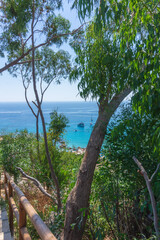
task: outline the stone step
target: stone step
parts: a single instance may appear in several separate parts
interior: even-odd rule
[[[13,240],[12,236],[11,238],[11,234],[10,232],[8,219],[7,212],[5,209],[6,208],[2,208],[1,210],[0,208],[0,240]]]
[[[5,232],[1,232],[0,235],[0,240],[13,240],[13,238],[11,236],[10,232],[6,233],[8,232],[3,233]]]

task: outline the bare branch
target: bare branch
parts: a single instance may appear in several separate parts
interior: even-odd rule
[[[24,43],[24,47],[27,42],[32,36],[32,33],[26,40]]]
[[[38,30],[38,29],[33,32],[35,33],[43,33],[43,30]]]
[[[48,84],[44,90],[43,89],[42,95],[44,95],[44,94],[47,90],[52,82],[53,82],[54,78],[48,83]]]
[[[32,112],[35,117],[37,118],[37,116],[30,104],[28,100],[27,93],[27,88],[25,88],[25,98],[28,106]]]
[[[41,96],[43,95],[42,92],[43,94],[42,86],[42,82],[43,80],[41,76],[40,84],[40,88]],[[41,103],[42,101],[42,96],[41,98]]]
[[[17,63],[17,64],[21,64],[30,63],[33,61],[31,60],[25,60],[27,61],[22,61]],[[35,59],[35,61],[39,61],[43,59]]]
[[[153,174],[152,175],[150,179],[151,182],[152,180],[158,171],[160,166],[160,162],[157,166],[157,168]]]
[[[34,102],[36,101],[32,101],[32,102],[38,109],[38,105]]]
[[[145,181],[149,181],[150,183],[150,180],[147,174],[147,173],[142,165],[137,158],[133,157],[134,162],[137,164],[141,172],[141,175],[144,177]]]
[[[146,171],[142,165],[138,160],[136,157],[133,157],[134,162],[137,164],[140,169],[141,172],[145,180],[148,190],[150,197],[152,208],[154,219],[154,226],[156,234],[158,240],[160,240],[160,235],[158,221],[158,215],[156,207],[156,203],[154,195],[152,189],[151,185],[151,181],[148,176]],[[158,170],[159,166],[158,166],[156,170],[152,176],[151,179],[152,179]]]
[[[29,81],[27,87],[25,84],[25,80],[21,69],[22,82],[25,90],[25,99],[27,103],[28,106],[32,112],[35,117],[37,117],[35,113],[28,100],[27,93],[27,92],[29,85]]]
[[[51,199],[52,199],[53,202],[57,204],[55,200],[52,195],[51,195],[45,191],[45,190],[41,184],[38,180],[26,174],[20,167],[16,167],[21,173],[24,177],[32,181],[39,189],[42,193]]]
[[[53,77],[53,79],[49,82],[44,90],[43,90],[42,86],[43,80],[43,75],[41,78],[40,85],[41,95],[41,99],[40,104],[42,104],[43,98],[45,93],[49,87],[50,85],[53,81],[55,77]]]
[[[39,18],[41,14],[41,13],[40,11],[37,17],[37,19],[34,24],[33,28],[35,28],[38,22],[39,22]]]

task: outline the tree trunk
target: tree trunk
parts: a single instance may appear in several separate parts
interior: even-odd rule
[[[111,117],[119,105],[125,97],[129,94],[131,90],[127,89],[120,93],[116,95],[109,104],[107,102],[105,106],[100,105],[99,110],[99,115],[94,128],[90,137],[86,150],[85,154],[80,167],[78,177],[76,183],[69,196],[67,201],[66,208],[66,213],[64,233],[64,240],[81,240],[84,230],[87,217],[87,213],[89,205],[89,199],[94,172],[97,161],[106,132],[107,126]]]
[[[51,173],[52,181],[53,179],[56,188],[56,192],[58,205],[58,211],[60,211],[62,205],[61,202],[60,190],[59,183],[52,164],[48,147],[47,133],[46,130],[45,122],[41,106],[42,103],[40,102],[37,90],[36,83],[35,65],[35,56],[34,39],[34,25],[35,15],[34,10],[35,12],[34,5],[34,0],[33,3],[33,8],[31,29],[32,33],[32,68],[33,86],[34,92],[36,99],[38,110],[41,118],[43,130],[43,134],[44,138],[45,146],[46,155],[48,162]]]
[[[154,226],[157,238],[157,240],[160,240],[160,234],[159,227],[158,214],[156,206],[156,202],[154,194],[152,189],[151,182],[153,178],[157,172],[159,168],[160,164],[159,163],[155,172],[154,172],[150,180],[146,171],[139,160],[134,157],[133,158],[133,159],[138,166],[141,171],[141,173],[145,180],[147,187],[150,197],[152,208],[154,220]]]

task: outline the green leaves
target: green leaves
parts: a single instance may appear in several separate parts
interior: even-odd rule
[[[19,171],[15,168],[18,167],[23,167],[26,169],[28,162],[32,152],[31,147],[34,146],[33,138],[32,134],[30,134],[25,130],[22,131],[13,133],[6,135],[4,135],[3,138],[0,143],[1,152],[1,156],[2,164],[4,168],[7,171],[12,174],[17,178],[19,174]]]
[[[129,71],[131,77],[133,73],[135,77],[131,79],[130,84],[136,92],[141,84],[144,88],[143,92],[145,95],[145,87],[149,84],[151,89],[155,92],[159,92],[159,87],[157,87],[159,81],[160,49],[160,30],[159,32],[160,24],[160,14],[159,1],[157,0],[150,1],[146,0],[142,1],[134,0],[125,1],[127,0],[121,0],[119,1],[115,0],[103,1],[105,0],[99,2],[97,9],[96,8],[95,25],[94,30],[96,30],[96,33],[105,26],[113,32],[115,38],[119,37],[120,49],[121,53],[127,55],[127,59],[125,56],[125,65],[128,65],[128,50],[132,49],[134,56],[130,61]],[[147,97],[143,96],[143,101],[140,97],[138,102],[137,100],[137,105],[140,106],[143,102],[142,113],[148,110],[144,107],[150,105],[149,109],[153,107],[154,99],[149,98],[149,103]],[[82,0],[77,2],[77,6],[79,2],[79,14],[83,16],[82,10],[86,8],[87,11],[90,15],[93,8],[87,8],[87,4],[89,5],[95,3],[92,0],[87,2],[84,0]],[[154,95],[151,96],[154,98]]]
[[[71,69],[70,57],[69,53],[63,50],[58,50],[60,51],[55,52],[51,49],[47,47],[44,47],[40,50],[42,51],[36,51],[36,56],[35,54],[36,59],[39,59],[35,62],[36,66],[36,74],[37,78],[40,82],[41,78],[44,82],[49,83],[53,81],[53,80],[57,83],[59,83],[65,78],[68,76]]]
[[[52,142],[53,140],[55,145],[60,139],[60,137],[62,137],[63,132],[64,134],[65,128],[66,128],[69,121],[68,120],[64,114],[58,114],[57,111],[53,111],[50,115],[51,120],[49,124],[49,132],[51,136]]]
[[[50,15],[47,19],[43,30],[45,33],[47,37],[46,41],[50,43],[48,44],[56,44],[57,46],[61,46],[63,42],[67,40],[69,35],[68,36],[70,26],[70,22],[64,18],[59,15],[58,16],[52,15]]]
[[[46,0],[48,1],[38,0],[33,1],[19,0],[14,1],[12,0],[3,0],[1,9],[0,7],[1,15],[0,19],[1,23],[1,32],[0,36],[1,40],[0,45],[0,55],[2,56],[6,50],[8,57],[8,61],[13,62],[13,66],[18,63],[13,61],[28,54],[32,51],[31,40],[32,36],[31,27],[33,23],[34,38],[39,40],[34,44],[38,48],[45,46],[54,45],[61,46],[64,41],[67,41],[70,31],[69,32],[70,25],[69,21],[59,15],[56,16],[54,11],[62,6],[62,0]],[[2,71],[9,68],[9,63],[1,70]]]
[[[78,86],[79,91],[81,96],[86,99],[88,97],[102,101],[108,97],[108,102],[116,92],[121,91],[125,87],[128,80],[129,72],[126,65],[130,64],[129,63],[129,57],[128,58],[128,63],[124,66],[124,60],[123,56],[120,52],[120,47],[118,38],[113,42],[113,32],[106,28],[103,29],[98,32],[94,32],[94,25],[92,22],[87,28],[85,33],[82,32],[78,39],[74,39],[71,43],[71,45],[74,49],[77,55],[75,62],[75,66],[73,70],[70,75],[70,79],[74,81],[80,79]],[[131,58],[132,51],[130,49],[125,53]],[[116,88],[118,84],[118,89]]]

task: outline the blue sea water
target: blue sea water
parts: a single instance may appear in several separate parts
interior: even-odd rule
[[[59,113],[63,113],[69,120],[69,125],[66,129],[64,137],[68,147],[86,147],[92,130],[92,126],[90,124],[92,119],[94,124],[97,118],[98,114],[98,108],[96,102],[44,102],[42,106],[46,123],[46,124],[50,122],[50,113],[56,109]],[[17,130],[27,129],[30,132],[36,133],[35,132],[36,127],[35,122],[35,118],[31,112],[31,111],[25,102],[23,103],[0,103],[0,130],[1,134],[3,134],[16,131]],[[78,127],[77,124],[84,121],[85,126],[82,128]],[[40,132],[42,132],[42,128],[40,124]]]

